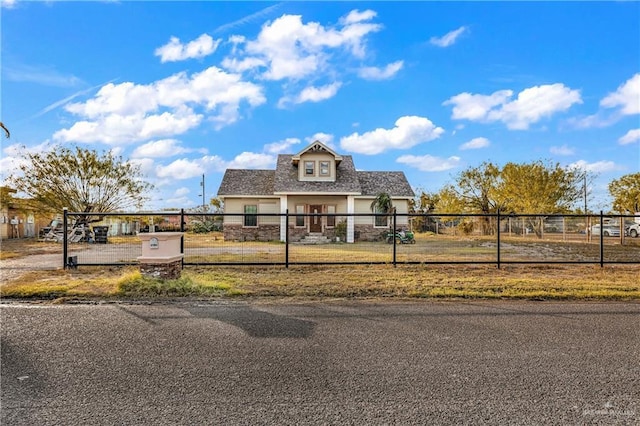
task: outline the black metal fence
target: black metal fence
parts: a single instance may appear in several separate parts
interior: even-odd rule
[[[182,232],[180,247],[184,267],[199,265],[281,265],[286,267],[290,265],[403,264],[494,264],[499,268],[504,264],[640,264],[640,239],[635,232],[634,215],[549,215],[527,214],[510,215],[494,214],[395,214],[387,216],[375,214],[256,214],[188,213],[182,212],[118,213],[64,212],[62,225],[49,240],[63,243],[63,267],[135,265],[143,252],[139,233],[177,231]],[[313,223],[320,225],[319,232],[309,232]]]

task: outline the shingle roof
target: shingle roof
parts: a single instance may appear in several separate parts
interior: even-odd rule
[[[318,182],[298,181],[298,169],[292,162],[292,155],[279,155],[276,170],[227,169],[224,175],[218,191],[218,196],[236,195],[241,196],[265,196],[277,193],[307,192],[338,193],[348,193],[375,196],[384,191],[394,197],[411,197],[415,195],[403,172],[367,171],[356,171],[350,155],[342,156],[343,160],[336,169],[337,173],[336,182]]]
[[[278,158],[275,176],[274,190],[278,193],[305,192],[347,193],[360,193],[360,186],[353,162],[352,157],[348,155],[342,156],[342,160],[336,170],[336,182],[320,182],[298,181],[298,170],[292,161],[292,155],[288,155],[280,154]]]
[[[403,172],[370,171],[358,171],[357,176],[359,180],[362,192],[362,195],[370,195],[377,196],[380,192],[385,192],[394,197],[414,197],[415,195]]]
[[[218,191],[218,196],[231,195],[272,195],[274,192],[274,182],[275,170],[269,170],[233,169],[227,169],[224,175]]]

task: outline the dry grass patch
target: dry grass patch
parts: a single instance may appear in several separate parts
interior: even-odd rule
[[[610,266],[603,268],[591,266],[510,266],[499,270],[492,266],[400,266],[396,268],[386,265],[324,267],[300,266],[287,269],[280,267],[246,267],[188,268],[184,270],[180,279],[163,281],[142,276],[136,268],[81,268],[77,270],[42,271],[29,273],[0,287],[0,295],[5,298],[59,298],[122,297],[126,298],[199,297],[237,297],[358,298],[374,297],[427,298],[542,299],[546,300],[563,299],[640,300],[639,268],[635,266]]]

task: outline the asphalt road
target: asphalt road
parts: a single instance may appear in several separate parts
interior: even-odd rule
[[[640,303],[426,302],[403,303],[345,302],[275,303],[211,303],[52,305],[1,304],[1,425],[61,425],[358,424],[640,424]]]

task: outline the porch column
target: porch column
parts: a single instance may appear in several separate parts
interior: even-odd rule
[[[347,222],[346,243],[354,243],[354,216],[347,216]],[[355,211],[355,207],[354,196],[349,195],[351,196],[347,196],[347,213],[352,215]]]
[[[286,222],[286,218],[285,216],[288,204],[288,200],[287,195],[280,195],[280,212],[283,216],[280,217],[280,241],[285,243],[286,239],[286,232],[288,224]]]

